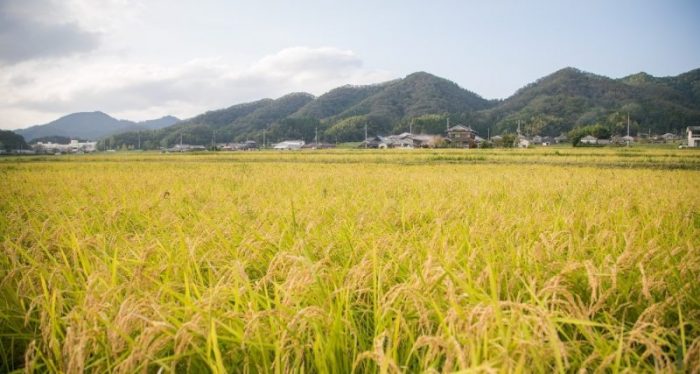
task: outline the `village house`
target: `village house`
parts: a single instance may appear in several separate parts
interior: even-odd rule
[[[447,140],[455,147],[472,148],[476,147],[477,141],[476,142],[477,133],[469,126],[457,125],[447,129]]]
[[[678,137],[674,134],[670,133],[666,133],[662,135],[661,136],[665,143],[671,143],[678,139]]]
[[[381,137],[377,136],[373,136],[366,139],[362,142],[359,144],[358,148],[375,148],[373,149],[379,148],[382,143],[383,145],[383,141]]]
[[[568,141],[568,137],[564,134],[562,132],[562,134],[556,137],[554,137],[554,142],[558,144],[561,143],[567,142]]]
[[[688,127],[687,128],[687,139],[688,147],[699,147],[700,145],[700,126],[690,126]]]

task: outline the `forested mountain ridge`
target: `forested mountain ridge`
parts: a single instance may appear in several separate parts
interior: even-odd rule
[[[286,139],[298,138],[311,141],[317,130],[322,141],[361,141],[366,124],[370,135],[382,135],[407,131],[411,124],[414,132],[443,134],[448,117],[454,123],[462,123],[473,126],[481,135],[514,132],[519,122],[523,131],[531,135],[557,135],[585,125],[600,124],[610,128],[613,133],[620,133],[625,129],[628,114],[632,125],[632,132],[679,133],[688,125],[700,124],[700,68],[674,77],[654,77],[643,72],[618,79],[613,79],[572,68],[564,68],[525,86],[505,100],[487,100],[446,79],[423,72],[414,73],[403,78],[368,86],[342,86],[317,97],[304,93],[294,93],[274,100],[266,99],[201,114],[170,127],[142,134],[152,147],[173,145],[183,134],[184,142],[195,144],[248,140],[274,142]],[[121,134],[111,140],[116,144],[135,144],[135,134]]]

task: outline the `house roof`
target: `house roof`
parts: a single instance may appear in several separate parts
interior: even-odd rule
[[[588,135],[580,139],[583,140],[596,140],[598,139],[590,135]]]
[[[688,125],[687,130],[695,132],[700,132],[700,126],[689,126]]]
[[[470,126],[459,125],[456,125],[446,130],[449,132],[461,132],[463,131],[476,133],[475,132]]]

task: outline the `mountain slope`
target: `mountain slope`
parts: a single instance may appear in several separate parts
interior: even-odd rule
[[[641,72],[617,80],[571,68],[564,68],[527,85],[505,100],[486,100],[448,80],[423,72],[415,73],[400,79],[368,86],[345,86],[334,89],[316,98],[308,94],[291,94],[275,100],[266,99],[205,113],[171,126],[148,134],[150,145],[167,146],[177,142],[182,133],[184,143],[209,144],[213,141],[224,142],[251,139],[262,142],[264,135],[269,143],[291,138],[313,139],[317,130],[322,140],[331,141],[362,140],[366,125],[370,135],[407,131],[411,122],[421,131],[442,133],[448,118],[454,123],[469,124],[481,134],[514,132],[519,124],[526,134],[557,135],[579,126],[598,123],[608,127],[613,133],[622,134],[625,130],[629,113],[632,133],[651,131],[655,133],[680,132],[685,126],[700,124],[700,68],[674,77],[654,77]],[[123,134],[113,139],[116,144],[135,144],[135,134]]]
[[[162,128],[172,125],[178,121],[177,118],[170,116],[163,117],[159,119],[140,122],[135,122],[124,120],[119,120],[99,111],[94,112],[84,112],[69,114],[47,124],[34,126],[24,129],[15,130],[15,133],[22,135],[28,142],[36,138],[54,136],[72,137],[86,139],[98,139],[105,136],[123,132]]]
[[[385,119],[389,121],[398,121],[404,118],[436,113],[455,113],[478,110],[488,108],[490,103],[473,92],[463,89],[453,82],[424,72],[418,72],[407,76],[403,79],[397,80],[388,84],[380,91],[354,106],[347,109],[335,118],[345,118],[360,115]]]
[[[293,115],[298,118],[308,117],[321,119],[336,116],[361,102],[371,96],[379,92],[385,88],[387,84],[382,84],[361,86],[354,86],[348,85],[336,88],[320,96],[303,107]]]
[[[481,125],[492,125],[494,133],[516,130],[518,121],[522,124],[526,133],[554,135],[571,130],[575,126],[597,123],[603,123],[614,128],[623,127],[628,113],[634,123],[634,132],[643,130],[657,132],[677,131],[685,126],[700,120],[700,103],[694,95],[693,88],[697,89],[700,80],[698,74],[690,72],[677,77],[659,78],[642,73],[616,80],[570,68],[565,68],[524,87],[495,107],[482,113]]]

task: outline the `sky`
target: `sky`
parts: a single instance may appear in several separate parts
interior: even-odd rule
[[[421,1],[378,0],[332,1],[310,0],[281,1],[169,0],[0,0],[0,129],[15,129],[45,123],[70,113],[100,110],[120,119],[145,120],[171,115],[183,118],[245,102],[302,91],[320,95],[337,86],[379,83],[422,70],[448,79],[488,99],[505,99],[523,86],[567,66],[617,79],[641,71],[657,76],[673,76],[700,67],[700,1],[692,0],[595,0],[587,1],[443,0]]]

